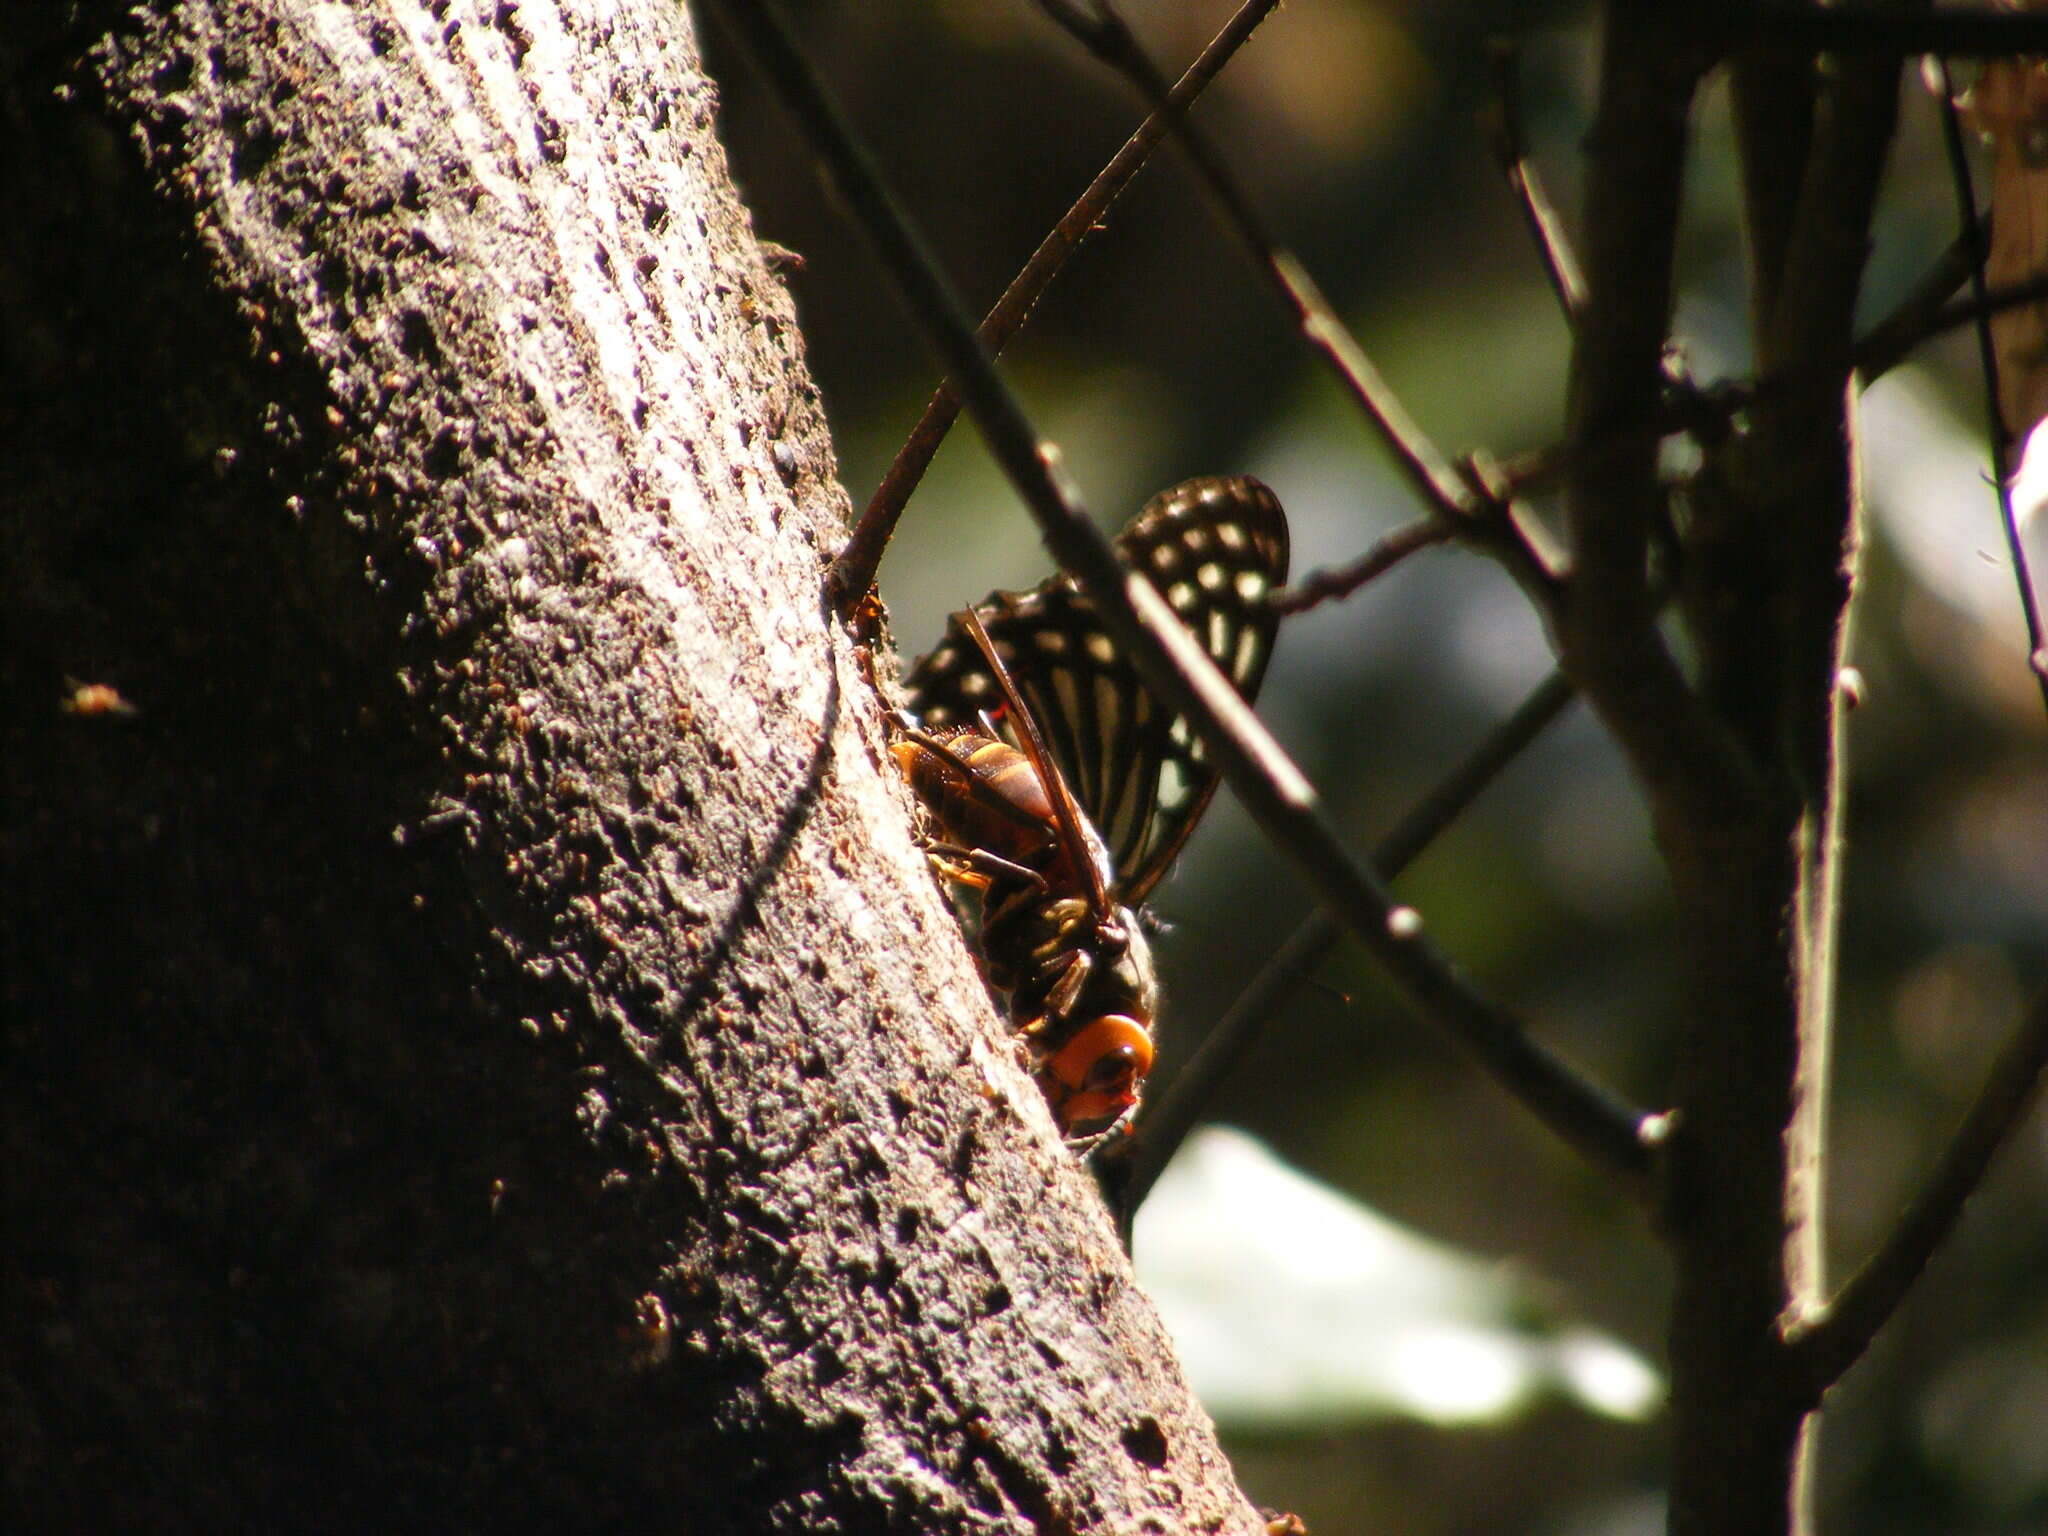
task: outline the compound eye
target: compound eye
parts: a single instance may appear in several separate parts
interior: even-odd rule
[[[1127,1090],[1139,1074],[1138,1051],[1134,1045],[1126,1043],[1117,1046],[1107,1053],[1097,1058],[1089,1068],[1080,1087],[1083,1092],[1103,1094],[1118,1093]]]

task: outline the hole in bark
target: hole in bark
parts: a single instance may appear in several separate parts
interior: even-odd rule
[[[437,435],[423,459],[423,467],[429,475],[436,479],[449,479],[460,473],[462,458],[462,447],[453,429],[445,426]]]
[[[423,312],[417,308],[405,310],[400,317],[400,346],[410,356],[430,364],[438,363],[441,354],[430,323]]]
[[[957,1178],[964,1178],[970,1173],[979,1150],[979,1139],[977,1133],[971,1128],[961,1134],[956,1144],[952,1161],[952,1168]]]
[[[838,1352],[829,1346],[822,1345],[813,1350],[814,1382],[819,1387],[829,1387],[851,1374],[851,1368]]]
[[[283,141],[270,124],[261,120],[251,120],[242,126],[237,145],[231,157],[231,176],[238,181],[246,181],[258,175],[276,155]]]
[[[1162,1428],[1156,1419],[1148,1416],[1124,1428],[1120,1438],[1127,1453],[1134,1461],[1153,1469],[1164,1468],[1169,1458],[1168,1444]]]

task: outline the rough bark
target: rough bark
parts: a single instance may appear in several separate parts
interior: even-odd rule
[[[164,2],[53,8],[0,41],[7,113],[0,589],[4,597],[6,1136],[4,1463],[15,1528],[676,1527],[711,1530],[1246,1530],[1254,1525],[1093,1197],[1012,1054],[913,842],[864,654],[827,621],[819,583],[846,510],[791,315],[726,178],[686,17],[671,4]]]

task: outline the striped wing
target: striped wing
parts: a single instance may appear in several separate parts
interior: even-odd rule
[[[1026,593],[996,592],[975,608],[1077,801],[1110,850],[1117,876],[1115,899],[1136,907],[1163,876],[1214,793],[1218,776],[1184,718],[1157,701],[1101,625],[1093,602],[1063,573]],[[1184,482],[1154,497],[1115,540],[1127,566],[1146,574],[1246,699],[1256,697],[1278,622],[1262,599],[1285,580],[1289,555],[1285,515],[1272,491],[1252,477],[1209,477]],[[973,724],[979,712],[999,708],[998,686],[956,614],[939,646],[915,664],[907,679],[913,711],[929,726]]]

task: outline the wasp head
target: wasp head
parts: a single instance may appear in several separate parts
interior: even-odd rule
[[[1150,1030],[1157,1011],[1158,989],[1149,946],[1129,910],[1119,908],[1117,924],[1104,926],[1115,937],[1109,942],[1080,946],[1069,952],[1069,964],[1085,970],[1066,1007],[1043,1021],[1036,1032],[1045,1044],[1036,1069],[1062,1133],[1071,1136],[1120,1120],[1134,1108],[1155,1054]]]

